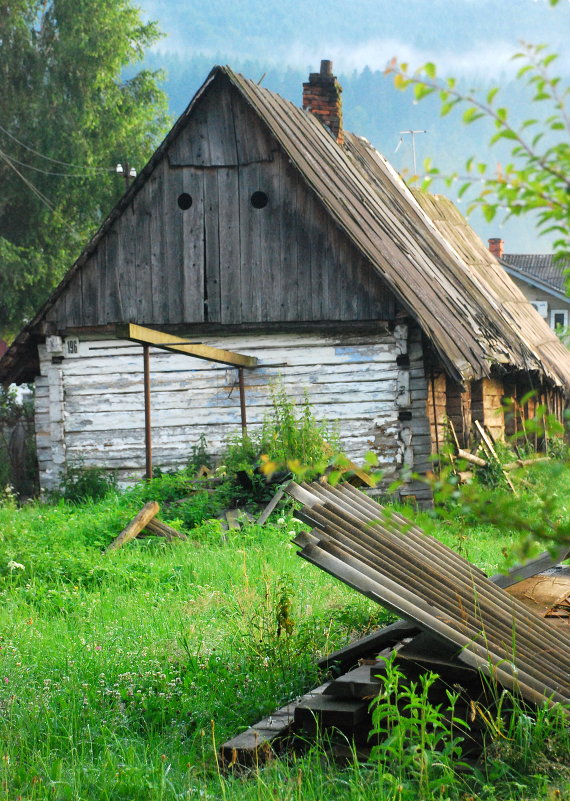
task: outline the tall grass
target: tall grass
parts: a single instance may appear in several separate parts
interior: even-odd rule
[[[145,490],[119,495],[113,492],[99,502],[40,504],[18,508],[11,501],[0,508],[0,799],[93,799],[290,799],[300,801],[405,799],[421,785],[404,786],[408,778],[388,786],[380,752],[366,765],[353,758],[344,767],[333,763],[322,743],[307,748],[303,754],[272,762],[249,775],[223,776],[218,771],[214,747],[321,681],[315,667],[318,657],[389,619],[381,609],[296,557],[289,538],[301,526],[283,511],[264,527],[250,526],[221,535],[218,523],[188,524],[189,542],[135,541],[116,553],[104,556],[102,551],[135,512],[150,491],[170,497],[172,478],[164,477]],[[447,786],[447,797],[424,783],[418,798],[550,798],[557,785],[567,792],[561,766],[568,757],[563,721],[542,712],[527,725],[522,718],[489,748],[491,763]],[[438,521],[420,514],[417,521],[493,573],[516,535],[499,536],[493,527],[466,530],[461,520]],[[559,780],[552,779],[552,765],[558,766]],[[163,519],[176,522],[172,512]]]

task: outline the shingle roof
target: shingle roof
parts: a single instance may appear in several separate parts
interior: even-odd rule
[[[555,384],[570,388],[570,355],[489,253],[483,260],[482,252],[487,250],[451,204],[440,198],[412,193],[386,160],[364,139],[347,133],[341,147],[312,113],[303,111],[290,102],[225,67],[215,67],[179,120],[56,290],[0,362],[0,381],[11,377],[20,347],[25,348],[26,339],[79,269],[88,254],[147,179],[191,116],[196,104],[214,81],[224,80],[234,87],[262,120],[334,220],[370,262],[422,328],[449,371],[456,379],[465,380],[491,375],[494,365],[506,365],[515,369],[543,373]]]
[[[521,273],[521,277],[528,276],[536,279],[558,291],[566,293],[564,271],[570,269],[570,260],[555,260],[553,254],[503,254],[501,261]]]

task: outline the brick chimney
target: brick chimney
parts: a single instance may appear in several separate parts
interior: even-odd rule
[[[310,74],[308,83],[303,83],[303,109],[311,112],[316,115],[323,125],[328,128],[333,136],[340,145],[343,141],[341,87],[332,72],[332,60],[321,60],[320,72]]]
[[[503,239],[499,238],[489,238],[488,240],[490,252],[496,257],[494,258],[500,259],[503,257],[504,249],[504,243]]]

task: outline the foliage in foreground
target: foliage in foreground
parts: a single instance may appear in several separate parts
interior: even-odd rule
[[[465,108],[461,119],[468,125],[482,119],[492,122],[494,132],[489,143],[506,142],[511,148],[509,161],[493,169],[479,158],[472,157],[467,160],[459,197],[474,187],[476,194],[470,209],[479,205],[487,221],[492,220],[500,209],[509,217],[535,211],[539,233],[555,233],[554,249],[561,256],[570,257],[570,118],[568,104],[570,89],[561,75],[552,71],[558,55],[549,51],[544,44],[523,44],[522,49],[513,58],[521,62],[516,78],[529,92],[532,105],[531,117],[519,122],[513,120],[506,102],[501,102],[500,87],[496,85],[482,97],[475,91],[462,91],[454,78],[439,79],[435,63],[429,62],[412,75],[407,64],[400,64],[393,58],[386,71],[395,73],[395,85],[402,90],[412,86],[416,101],[435,93],[439,96],[442,116],[458,106]],[[439,169],[426,162],[426,187],[439,173]],[[447,176],[448,185],[457,180],[458,175]]]

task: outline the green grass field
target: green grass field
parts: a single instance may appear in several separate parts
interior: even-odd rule
[[[263,527],[249,525],[222,538],[218,523],[192,524],[192,509],[161,513],[161,518],[187,530],[189,541],[167,544],[155,538],[134,541],[116,553],[105,555],[101,552],[153,492],[162,500],[166,494],[157,479],[151,487],[121,495],[113,492],[99,502],[34,504],[18,508],[9,500],[0,505],[0,799],[88,801],[149,799],[293,799],[297,801],[419,799],[413,783],[387,786],[375,765],[333,765],[320,747],[245,776],[221,777],[215,760],[216,746],[319,682],[317,658],[390,619],[383,610],[297,557],[290,536],[302,527],[285,508]],[[540,763],[533,748],[505,759],[505,743],[493,744],[494,754],[488,765],[458,776],[450,787],[430,790],[429,798],[541,799],[570,798],[569,780],[562,767],[570,755],[567,733],[552,723],[550,745],[543,729]],[[489,572],[496,572],[517,540],[517,532],[500,532],[493,526],[475,526],[453,513],[437,521],[424,514],[415,515],[420,524]],[[211,513],[211,498],[196,499],[196,520]],[[276,634],[285,613],[292,633]]]

